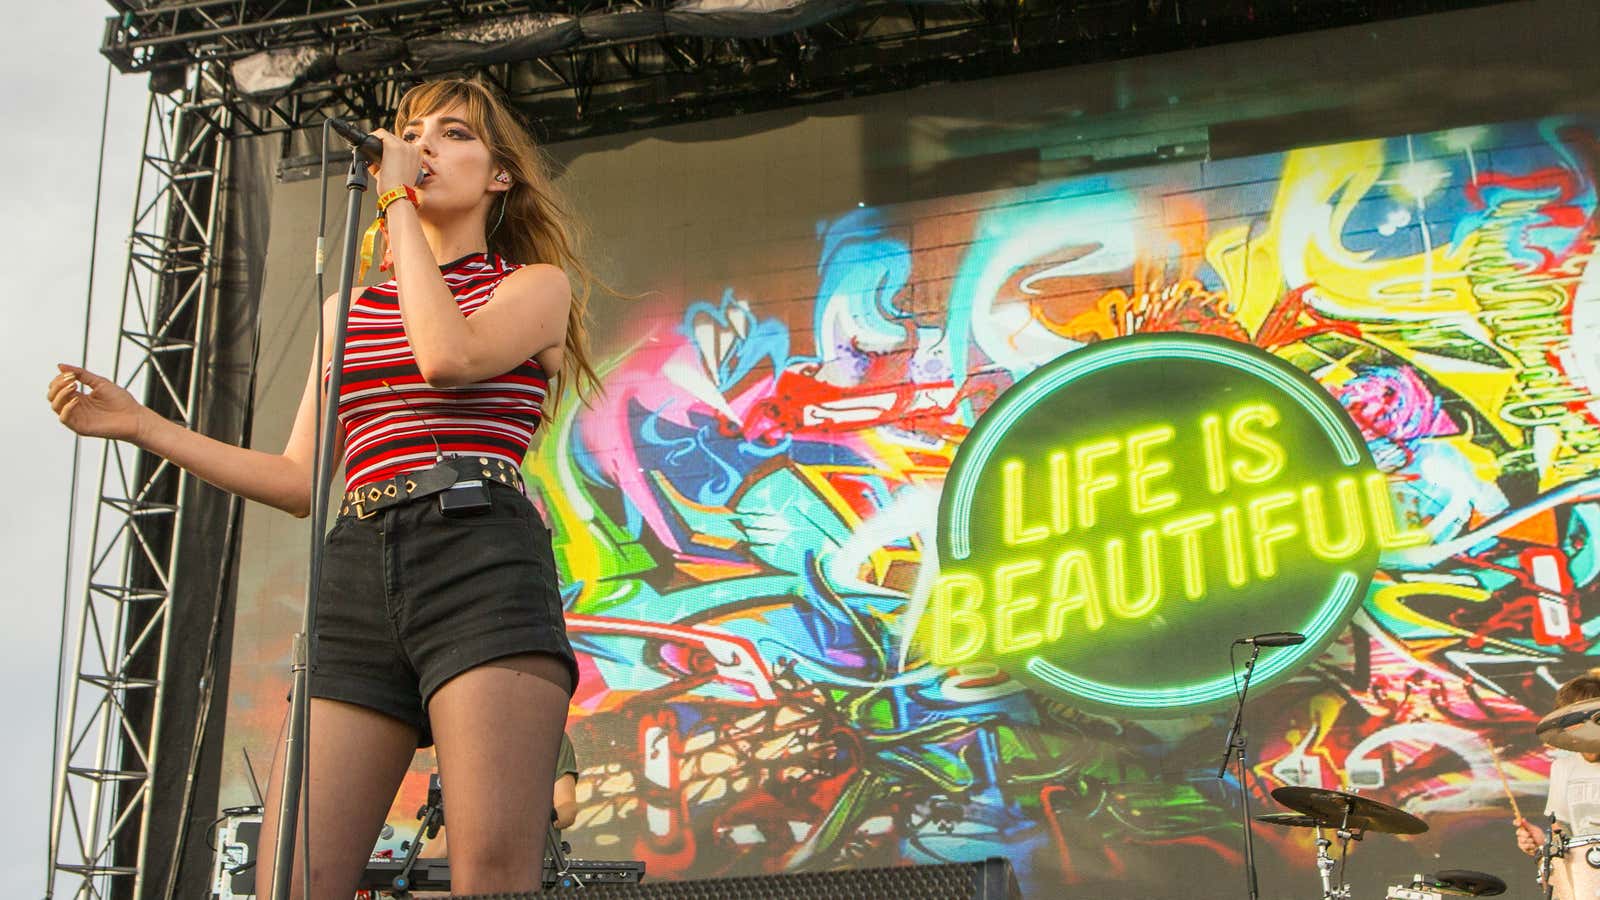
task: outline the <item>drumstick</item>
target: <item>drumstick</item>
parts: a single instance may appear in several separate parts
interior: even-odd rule
[[[1511,807],[1517,822],[1524,821],[1517,802],[1502,767],[1497,748],[1492,742],[1487,741],[1492,760],[1500,781]]]

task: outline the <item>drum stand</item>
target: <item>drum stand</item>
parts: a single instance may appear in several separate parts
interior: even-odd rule
[[[566,886],[563,882],[568,878],[569,870],[566,854],[567,850],[554,827],[555,814],[552,810],[552,820],[547,826],[547,843],[545,857],[545,862],[551,869],[554,876],[553,880],[557,885]],[[573,879],[571,885],[580,888],[584,886],[581,880]]]
[[[1553,871],[1555,859],[1565,856],[1565,843],[1559,839],[1556,820],[1553,815],[1546,830],[1546,838],[1539,855],[1538,872],[1538,880],[1542,887],[1544,900],[1552,900],[1553,892]]]
[[[1316,825],[1316,845],[1317,849],[1316,862],[1322,884],[1324,900],[1334,900],[1341,897],[1341,892],[1333,887],[1333,873],[1338,862],[1328,852],[1332,842],[1324,836],[1322,825]]]
[[[1323,889],[1322,900],[1350,900],[1351,890],[1349,884],[1343,881],[1342,872],[1338,886],[1334,886],[1333,874],[1336,867],[1341,866],[1348,854],[1349,845],[1352,840],[1360,840],[1360,832],[1352,832],[1348,827],[1349,811],[1347,809],[1343,820],[1334,835],[1340,840],[1341,854],[1337,861],[1329,852],[1333,842],[1324,835],[1322,824],[1315,825],[1317,850],[1316,861]]]
[[[438,774],[431,774],[426,804],[418,811],[417,818],[422,822],[412,840],[402,843],[402,849],[406,853],[401,870],[392,881],[395,898],[410,898],[411,874],[417,862],[425,837],[430,840],[436,837],[439,830],[444,824],[444,812],[441,783]]]
[[[1361,841],[1368,832],[1383,834],[1421,834],[1429,829],[1425,822],[1396,807],[1352,793],[1307,786],[1283,786],[1273,790],[1273,798],[1298,814],[1275,814],[1262,818],[1278,825],[1315,828],[1316,862],[1323,889],[1322,900],[1351,900],[1351,888],[1345,878],[1351,841]],[[1424,900],[1423,895],[1402,887],[1398,896],[1418,900]],[[1339,841],[1340,853],[1337,859],[1330,854],[1334,837]],[[1484,876],[1473,882],[1485,881],[1493,876]],[[1473,878],[1483,873],[1465,873]]]

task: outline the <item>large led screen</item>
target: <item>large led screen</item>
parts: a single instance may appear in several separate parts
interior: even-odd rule
[[[589,409],[568,401],[524,465],[554,536],[582,679],[568,723],[582,766],[576,856],[644,859],[655,878],[1009,857],[1040,897],[1074,885],[1107,896],[1235,896],[1242,892],[1238,781],[1216,776],[1234,699],[1229,653],[1233,638],[1275,629],[1307,633],[1307,644],[1262,653],[1247,715],[1253,812],[1275,811],[1269,791],[1288,784],[1359,790],[1427,821],[1424,836],[1369,835],[1352,853],[1350,874],[1368,892],[1435,868],[1482,868],[1524,886],[1533,872],[1516,850],[1495,754],[1524,810],[1538,810],[1550,757],[1533,732],[1560,682],[1591,667],[1600,626],[1600,282],[1588,271],[1596,236],[1596,123],[1547,119],[1302,149],[1266,156],[1123,172],[890,206],[841,209],[804,241],[744,249],[752,274],[691,295],[645,294],[596,325],[606,394]],[[1267,895],[1318,890],[1309,833],[1260,824],[1255,836]],[[421,775],[391,821],[407,834]]]
[[[1314,652],[1269,651],[1249,718],[1256,809],[1273,810],[1267,792],[1284,784],[1358,789],[1428,820],[1425,838],[1371,837],[1357,853],[1395,861],[1367,876],[1397,883],[1418,867],[1491,862],[1518,866],[1492,748],[1531,809],[1549,760],[1530,726],[1551,705],[1554,685],[1592,665],[1600,501],[1600,291],[1586,269],[1595,236],[1595,127],[1588,122],[1542,121],[1295,150],[1284,154],[849,212],[816,224],[814,269],[663,308],[644,299],[638,326],[607,349],[606,398],[592,410],[569,409],[528,464],[557,538],[584,675],[571,727],[592,768],[581,783],[586,837],[671,875],[1010,856],[1033,884],[1118,881],[1132,897],[1181,873],[1208,872],[1190,890],[1234,895],[1241,842],[1234,783],[1214,777],[1231,702],[1230,638],[1276,628],[1310,633]],[[997,441],[982,478],[951,479],[951,463],[1039,371],[1117,354],[1124,358],[1062,378]],[[1313,879],[1307,834],[1261,828],[1270,872]],[[935,552],[953,539],[957,487],[972,495],[967,556]],[[1139,465],[1168,470],[1138,483]],[[1143,570],[1158,543],[1165,563]]]

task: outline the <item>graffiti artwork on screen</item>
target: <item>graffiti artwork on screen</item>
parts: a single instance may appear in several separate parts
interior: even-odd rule
[[[1365,477],[1347,479],[1347,512],[1367,517],[1373,542],[1359,597],[1327,624],[1327,644],[1254,702],[1256,800],[1280,784],[1362,788],[1438,822],[1435,832],[1508,827],[1489,748],[1499,746],[1518,788],[1536,794],[1549,761],[1531,731],[1561,681],[1588,667],[1600,621],[1600,399],[1600,275],[1586,271],[1596,235],[1596,130],[1592,122],[1544,121],[1331,146],[1173,171],[1172,179],[1097,177],[901,208],[862,209],[818,225],[814,295],[802,302],[748,295],[737,282],[637,334],[611,359],[605,403],[559,420],[527,470],[566,489],[547,495],[585,679],[574,707],[574,734],[609,764],[583,778],[581,825],[662,876],[1009,856],[1037,883],[1141,877],[1175,859],[1228,872],[1238,861],[1237,807],[1214,771],[1225,709],[1173,719],[1075,701],[1001,664],[993,644],[938,658],[926,639],[940,599],[938,508],[952,458],[987,409],[1028,373],[1130,335],[1183,334],[1227,339],[1288,364],[1321,387],[1364,442]],[[1151,403],[1103,376],[1079,409]],[[1225,673],[1226,639],[1192,648]],[[1267,834],[1280,858],[1298,854],[1298,835]],[[1076,433],[1072,418],[1059,422],[1064,447],[1106,435]],[[1044,501],[1014,527],[1049,529]],[[1174,396],[1173,422],[1208,413]],[[1367,510],[1374,477],[1389,508]],[[1172,577],[1161,603],[1188,603]],[[1054,588],[1047,573],[1026,584],[1041,596]],[[1168,457],[1199,469],[1198,451]],[[1312,541],[1293,528],[1284,548]]]
[[[1600,276],[1586,267],[1595,247],[1600,127],[1590,121],[1544,120],[1304,149],[1269,156],[1092,177],[894,207],[858,209],[820,223],[803,299],[758,296],[739,282],[683,304],[644,299],[607,351],[605,399],[592,410],[568,403],[524,468],[535,482],[561,486],[538,497],[554,535],[583,677],[568,726],[586,770],[574,838],[584,855],[645,859],[652,878],[1008,856],[1032,885],[1185,878],[1196,895],[1235,895],[1242,847],[1235,784],[1214,778],[1232,695],[1171,714],[1055,690],[997,651],[995,629],[935,632],[963,596],[940,568],[940,503],[952,462],[985,413],[1032,373],[1133,336],[1189,336],[1285,367],[1320,391],[1358,443],[1348,479],[1300,465],[1288,412],[1172,396],[1169,418],[1086,435],[1059,421],[1062,458],[1107,438],[1104,472],[1125,464],[1132,440],[1166,473],[1132,488],[1127,470],[1092,498],[1109,510],[1145,501],[1170,547],[1182,548],[1180,519],[1214,473],[1201,461],[1215,433],[1255,445],[1232,469],[1264,476],[1274,451],[1294,478],[1275,517],[1278,570],[1221,552],[1198,557],[1212,585],[1260,587],[1325,549],[1358,570],[1359,592],[1326,615],[1324,640],[1251,700],[1255,811],[1280,784],[1361,789],[1434,825],[1412,848],[1419,855],[1477,833],[1482,847],[1513,844],[1489,745],[1499,748],[1515,790],[1541,796],[1549,758],[1532,733],[1560,682],[1593,665],[1600,607]],[[1144,618],[1101,614],[1126,671],[1185,672],[1184,652],[1227,675],[1227,624],[1208,619],[1202,640],[1160,644],[1158,660],[1130,629],[1200,605],[1173,549],[1158,610]],[[1016,460],[1026,503],[1011,521],[978,520],[991,544],[1051,531],[1048,446]],[[992,591],[1000,562],[1010,589],[1051,601],[1061,528],[1041,543],[1040,564],[997,560],[976,579]],[[1050,625],[1011,620],[1008,641],[1095,642],[1079,595]],[[1161,407],[1109,369],[1072,396],[1073,410]],[[1125,586],[1101,585],[1101,601],[1136,607],[1138,528],[1116,531]],[[1297,867],[1310,838],[1262,826],[1256,838],[1267,867]],[[1368,523],[1363,541],[1296,519],[1314,482],[1324,518]],[[1298,630],[1321,611],[1321,595],[1299,598],[1280,629]],[[1085,569],[1104,562],[1089,527]],[[1250,594],[1257,612],[1283,593]],[[994,503],[1010,477],[996,463]],[[1233,518],[1248,529],[1248,496]]]

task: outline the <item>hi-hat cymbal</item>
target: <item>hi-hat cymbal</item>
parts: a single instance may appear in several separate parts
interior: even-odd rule
[[[1546,744],[1557,748],[1590,753],[1600,752],[1600,714],[1600,698],[1571,704],[1559,708],[1545,716],[1538,724],[1536,729],[1539,739]]]
[[[1505,893],[1507,886],[1503,880],[1491,874],[1472,870],[1442,870],[1434,874],[1422,876],[1427,886],[1444,889],[1451,892],[1471,896],[1495,896]]]
[[[1299,813],[1278,812],[1259,815],[1254,817],[1257,821],[1265,823],[1288,827],[1315,827],[1324,823],[1315,817]]]
[[[1419,834],[1428,830],[1428,826],[1420,819],[1393,806],[1361,796],[1344,792],[1301,786],[1286,786],[1273,790],[1272,797],[1287,808],[1314,818],[1327,826],[1338,827],[1342,824],[1353,830],[1398,834]]]

